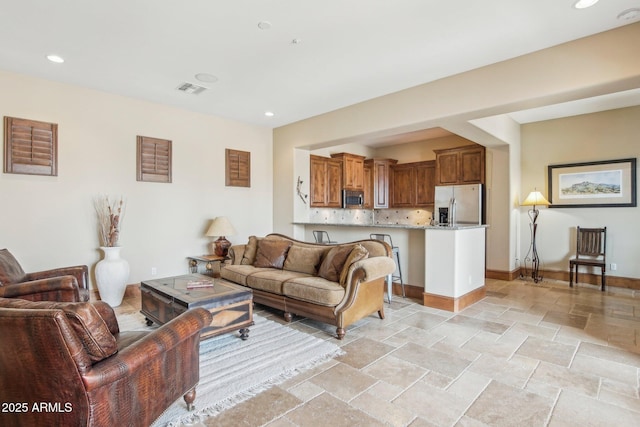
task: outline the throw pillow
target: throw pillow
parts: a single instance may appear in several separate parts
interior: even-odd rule
[[[346,260],[353,248],[353,245],[342,245],[334,247],[328,252],[319,269],[318,275],[330,281],[339,282],[342,269]]]
[[[358,244],[353,247],[343,266],[340,276],[340,285],[346,288],[346,282],[348,274],[351,264],[360,260],[364,259],[368,257],[369,253],[366,248],[359,244]]]
[[[243,265],[253,265],[255,259],[258,243],[258,238],[255,236],[250,236],[244,252],[243,257],[240,263]]]
[[[318,270],[324,250],[324,248],[303,247],[294,245],[290,248],[285,261],[283,269],[286,270],[305,273],[313,275],[317,275]]]
[[[91,303],[77,303],[65,305],[61,307],[70,321],[74,330],[81,340],[90,357],[93,362],[97,362],[114,354],[118,351],[116,339],[109,330],[105,322]]]
[[[273,240],[263,239],[259,241],[254,263],[254,267],[268,267],[282,269],[289,250],[293,242],[286,240]]]

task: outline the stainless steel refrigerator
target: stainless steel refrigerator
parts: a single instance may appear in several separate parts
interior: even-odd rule
[[[483,223],[483,188],[482,184],[469,184],[465,185],[435,186],[435,197],[433,217],[435,222],[439,225],[446,225],[450,226],[461,225],[479,225]]]

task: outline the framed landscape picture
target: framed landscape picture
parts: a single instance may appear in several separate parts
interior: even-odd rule
[[[548,165],[548,196],[552,208],[605,207],[637,207],[636,188],[636,158],[555,165]]]

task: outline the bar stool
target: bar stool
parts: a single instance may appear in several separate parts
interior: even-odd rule
[[[399,280],[401,285],[402,293],[402,297],[405,298],[405,293],[404,284],[402,276],[401,265],[399,257],[399,248],[393,245],[391,236],[388,234],[381,234],[373,233],[369,235],[371,239],[381,240],[386,242],[391,246],[393,255],[395,256],[398,270],[398,275],[389,274],[387,277],[388,295],[389,303],[391,303],[392,293],[392,285],[394,281]]]
[[[331,241],[327,231],[319,230],[314,230],[313,233],[315,240],[316,243],[325,244],[335,244],[339,242],[335,241]]]

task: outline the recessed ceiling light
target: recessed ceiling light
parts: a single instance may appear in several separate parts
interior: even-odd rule
[[[624,11],[620,13],[617,17],[618,19],[629,20],[636,18],[640,13],[640,9],[638,8],[632,8]]]
[[[600,0],[579,0],[574,4],[574,8],[578,9],[582,9],[590,7],[597,3]]]
[[[50,61],[56,63],[63,63],[64,61],[64,59],[58,55],[51,54],[46,56],[46,58]]]
[[[207,73],[199,73],[195,75],[196,79],[202,82],[213,83],[218,81],[217,77],[211,74]]]
[[[274,113],[270,111],[267,111],[263,114],[265,114],[265,116],[269,117],[273,117],[275,114]]]
[[[272,24],[268,21],[260,21],[258,24],[258,28],[262,30],[267,30],[271,28],[272,26]]]

